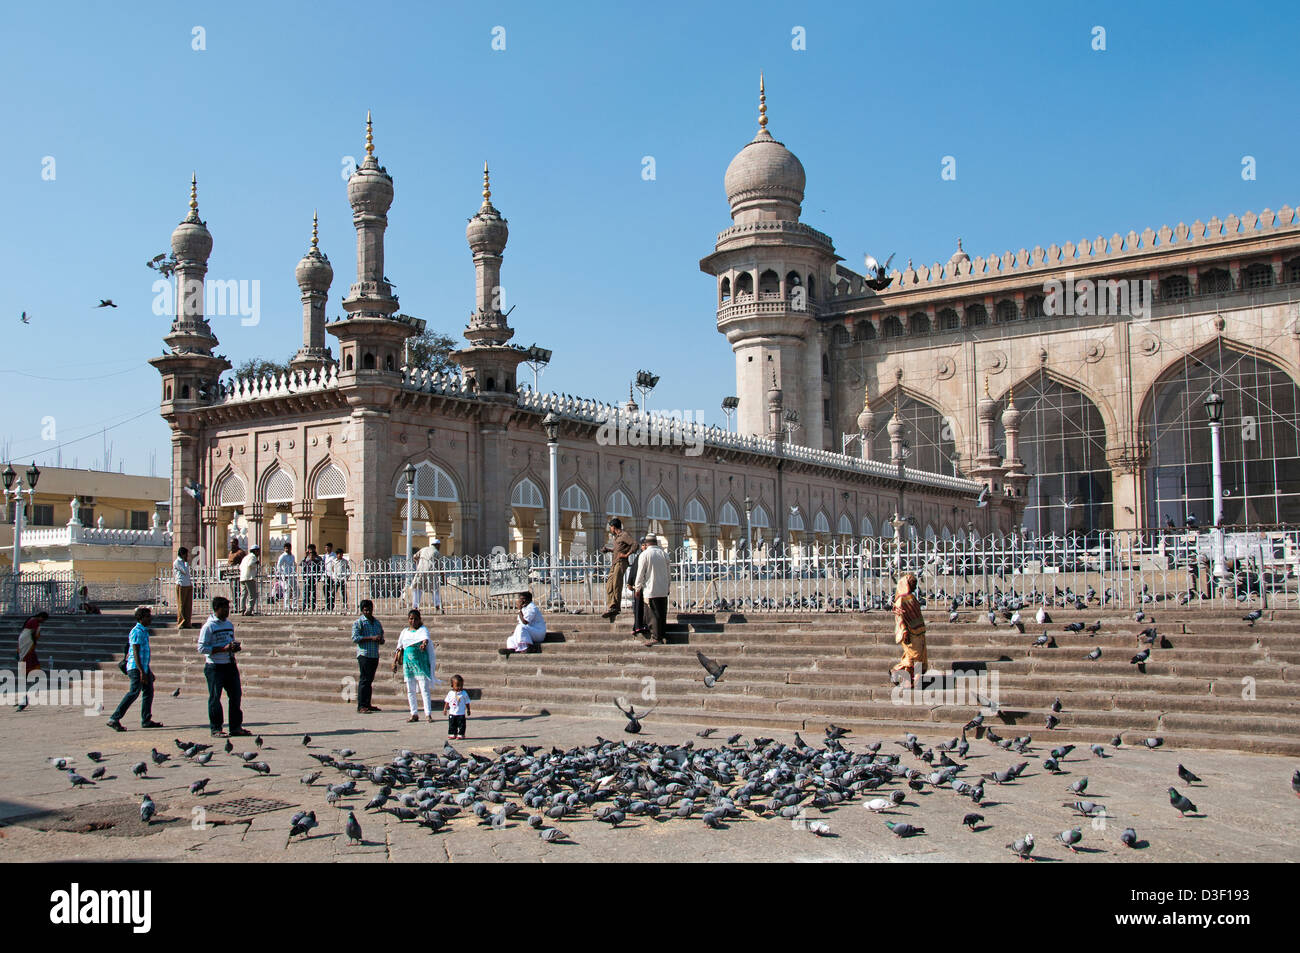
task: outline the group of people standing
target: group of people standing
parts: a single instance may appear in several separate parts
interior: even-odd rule
[[[633,605],[633,635],[642,639],[645,646],[664,644],[671,573],[667,557],[656,536],[648,534],[641,539],[639,546],[630,533],[625,531],[619,518],[613,517],[607,523],[608,542],[601,551],[611,553],[611,567],[606,580],[607,610],[601,616],[614,623],[620,613],[624,588],[631,590]]]
[[[308,544],[306,554],[299,562],[294,556],[291,543],[286,541],[269,577],[263,575],[260,547],[256,545],[245,551],[238,539],[232,539],[223,574],[231,586],[231,601],[235,609],[243,615],[257,614],[262,579],[269,578],[272,588],[271,597],[287,610],[316,611],[318,604],[318,594],[323,583],[323,600],[326,611],[334,611],[337,604],[347,608],[347,586],[353,569],[342,549],[336,550],[333,543],[326,543],[324,555],[318,554],[315,544]],[[181,548],[173,565],[178,604],[178,628],[190,628],[193,596],[192,558],[186,548]]]

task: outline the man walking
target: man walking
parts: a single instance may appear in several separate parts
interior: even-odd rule
[[[251,733],[242,727],[243,715],[240,703],[242,695],[239,673],[234,656],[242,647],[234,638],[234,625],[229,621],[230,603],[225,597],[215,597],[212,601],[212,614],[201,629],[198,641],[198,651],[205,656],[204,672],[208,687],[208,711],[211,735],[215,737],[225,737],[222,730],[224,719],[220,694],[225,691],[229,705],[230,736],[246,736]]]
[[[628,567],[628,556],[636,546],[632,536],[623,530],[621,520],[612,516],[607,523],[608,542],[600,551],[612,553],[611,565],[606,582],[607,611],[601,616],[611,621],[615,620],[620,610],[623,586]]]
[[[440,613],[445,614],[442,604],[439,575],[442,557],[440,549],[441,541],[437,538],[433,538],[428,545],[418,551],[416,559],[416,573],[412,583],[412,608],[421,608],[423,593],[426,588],[430,589],[432,594],[432,604]]]
[[[278,558],[276,564],[276,575],[281,591],[281,598],[285,609],[292,610],[296,602],[296,578],[297,564],[292,552],[292,544],[287,540],[283,545],[283,552]]]
[[[231,538],[229,549],[229,556],[227,561],[225,575],[229,578],[231,587],[231,596],[234,606],[239,607],[242,603],[240,576],[240,568],[243,560],[247,555],[238,538]]]
[[[152,711],[155,677],[151,669],[150,633],[151,609],[141,605],[134,612],[135,624],[129,635],[129,652],[126,662],[126,673],[130,681],[128,691],[112,714],[106,725],[119,733],[126,730],[121,724],[121,720],[135,700],[143,694],[141,713],[141,728],[163,728],[162,724],[152,720]],[[180,553],[184,556],[186,551],[181,548]]]
[[[670,570],[665,552],[659,545],[656,537],[647,534],[642,540],[642,550],[638,557],[634,588],[645,601],[649,617],[650,636],[644,644],[649,645],[664,644],[664,639],[670,578]]]
[[[248,616],[254,615],[257,609],[260,547],[254,545],[241,562],[239,569],[239,576],[242,599],[240,606],[241,614]]]
[[[192,627],[192,619],[193,587],[189,550],[182,546],[178,551],[176,560],[173,565],[177,602],[177,629],[183,629]]]
[[[379,661],[379,646],[384,643],[383,627],[379,620],[373,616],[373,604],[370,599],[361,600],[359,607],[362,616],[353,623],[351,640],[357,645],[357,658],[360,676],[357,697],[357,713],[379,713],[380,709],[372,705],[372,687]]]

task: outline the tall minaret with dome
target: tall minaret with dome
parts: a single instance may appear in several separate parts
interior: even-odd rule
[[[764,79],[760,76],[758,133],[730,162],[723,182],[734,225],[718,234],[714,252],[700,261],[701,270],[716,278],[717,329],[727,338],[735,353],[739,433],[764,437],[770,429],[765,397],[774,375],[786,410],[797,412],[799,425],[791,441],[821,449],[839,449],[839,437],[830,430],[835,412],[828,341],[816,318],[833,279],[837,257],[830,237],[799,221],[806,180],[802,162],[769,132]]]

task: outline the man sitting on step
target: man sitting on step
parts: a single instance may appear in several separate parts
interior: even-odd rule
[[[535,645],[540,645],[546,638],[546,625],[541,611],[532,600],[531,592],[525,591],[517,595],[517,622],[513,634],[507,639],[506,648],[498,651],[503,655],[513,652],[528,652]]]

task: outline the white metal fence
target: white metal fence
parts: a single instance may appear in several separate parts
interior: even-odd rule
[[[73,571],[50,572],[49,571],[21,571],[17,576],[12,572],[0,573],[0,614],[19,614],[28,616],[43,610],[52,614],[76,611],[80,601],[78,595],[83,584],[81,576]]]
[[[916,572],[926,602],[972,608],[1011,604],[1062,606],[1070,604],[1128,610],[1162,604],[1186,606],[1297,608],[1300,604],[1300,529],[1224,533],[1218,555],[1213,532],[1112,532],[1075,537],[994,536],[944,540],[873,538],[841,543],[801,542],[788,547],[770,546],[739,557],[684,548],[670,553],[672,583],[670,606],[674,611],[813,612],[888,607],[900,572]],[[338,581],[320,575],[279,577],[270,571],[258,580],[257,612],[354,614],[361,599],[371,599],[379,615],[404,614],[414,601],[415,572],[403,569],[400,558],[367,562]],[[493,595],[494,557],[447,557],[435,571],[420,578],[425,612],[438,596],[445,611],[457,613],[502,613],[514,606],[511,594]],[[545,556],[527,562],[533,596],[543,608],[591,613],[604,611],[608,555],[560,559],[554,575]],[[213,595],[225,595],[238,608],[236,587],[232,579],[200,569],[194,572],[196,613],[202,612]],[[174,608],[175,590],[170,572],[158,580],[158,605]],[[1223,572],[1215,577],[1216,556]]]

